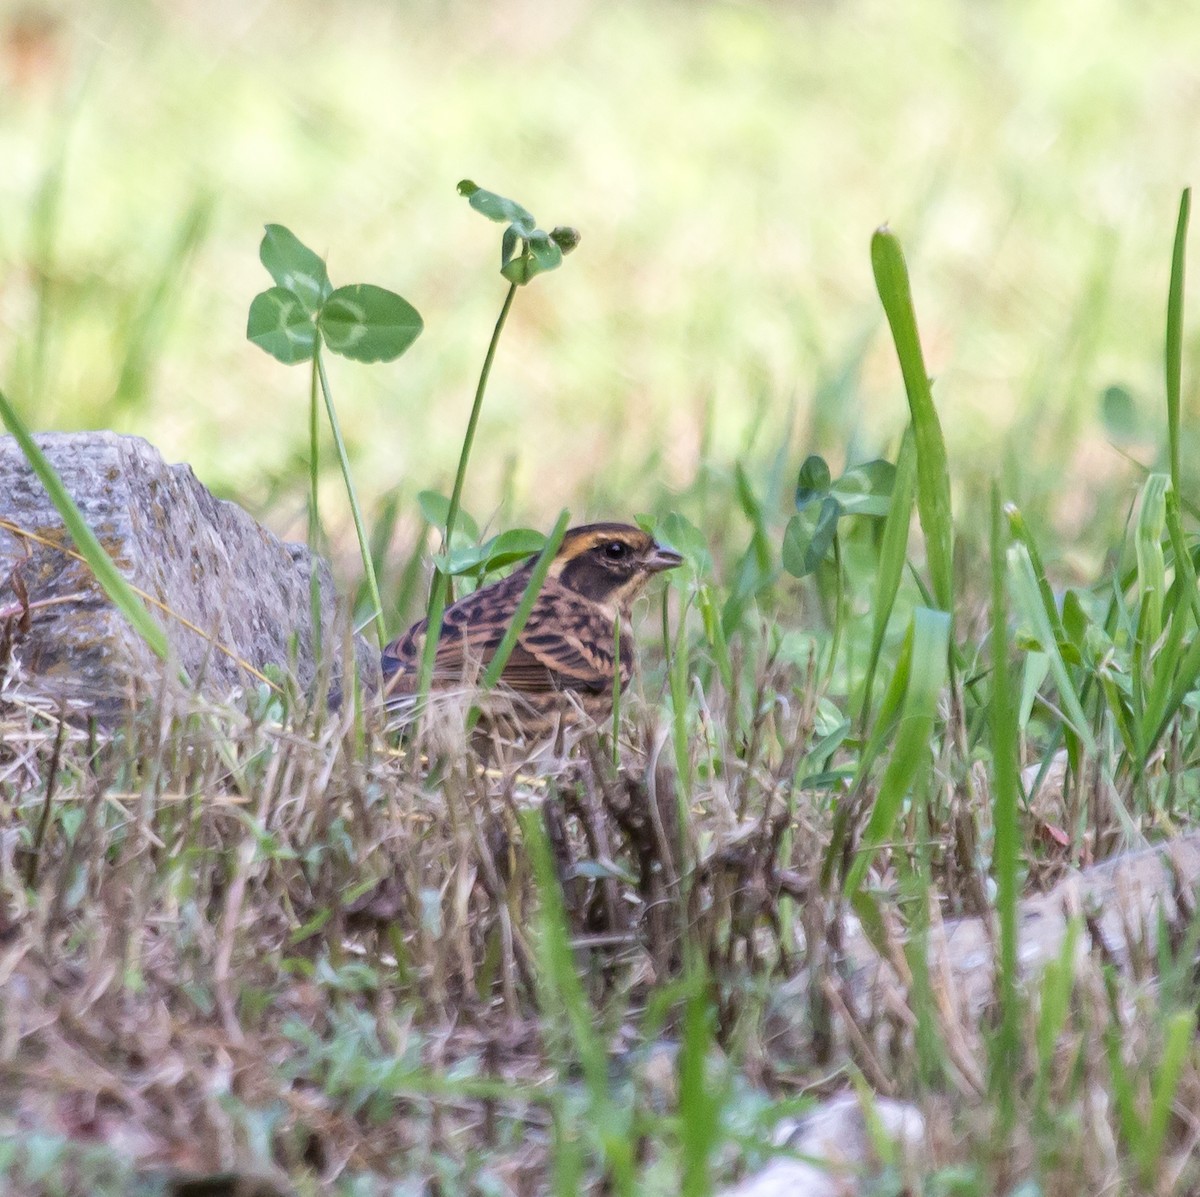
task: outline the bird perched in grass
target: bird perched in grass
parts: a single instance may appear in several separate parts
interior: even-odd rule
[[[636,527],[618,523],[596,523],[567,530],[527,621],[500,676],[507,724],[526,737],[542,736],[560,727],[611,717],[616,673],[622,689],[630,679],[632,648],[628,634],[632,603],[655,574],[679,566],[683,558]],[[502,640],[530,580],[535,557],[507,577],[474,592],[445,609],[431,686],[438,691],[469,688],[478,680]],[[416,691],[427,625],[424,618],[383,650],[382,664],[388,707],[396,710],[408,705]]]

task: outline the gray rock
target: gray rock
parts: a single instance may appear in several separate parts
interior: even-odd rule
[[[238,660],[261,670],[270,664],[291,671],[305,690],[317,676],[310,612],[310,570],[315,562],[321,587],[323,639],[331,662],[333,692],[340,691],[346,628],[327,563],[301,545],[282,542],[235,504],[215,499],[187,465],[168,466],[154,447],[140,438],[102,432],[42,435],[36,439],[100,541],[130,582],[153,599],[150,609],[167,631],[175,661],[206,696],[223,700],[260,683]],[[74,546],[47,494],[12,437],[1,437],[0,450],[0,614],[19,604],[9,576],[17,569],[31,607],[27,630],[0,620],[0,640],[8,639],[11,651],[6,680],[56,702],[67,701],[75,713],[112,719],[132,701],[156,692],[163,678],[162,665],[103,592],[85,563],[70,554]],[[371,688],[378,684],[378,654],[359,636],[354,644],[360,679]]]
[[[776,1129],[775,1144],[780,1150],[792,1153],[792,1158],[778,1158],[737,1185],[723,1191],[720,1197],[852,1197],[873,1191],[872,1172],[875,1165],[875,1146],[857,1095],[845,1094],[829,1099],[800,1120],[785,1121]],[[876,1098],[872,1104],[878,1132],[888,1139],[899,1158],[911,1163],[919,1156],[926,1131],[925,1119],[916,1107],[887,1098]]]

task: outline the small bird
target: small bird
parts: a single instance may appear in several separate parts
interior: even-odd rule
[[[636,527],[618,523],[596,523],[567,530],[527,622],[500,676],[510,728],[531,738],[586,720],[600,721],[611,715],[618,662],[622,689],[631,677],[632,644],[628,634],[632,604],[654,574],[680,566],[683,558]],[[432,685],[437,690],[468,688],[475,683],[498,647],[522,597],[534,567],[533,557],[509,576],[456,601],[446,609],[436,654]],[[388,708],[406,707],[416,692],[427,622],[423,619],[383,650],[382,664]]]

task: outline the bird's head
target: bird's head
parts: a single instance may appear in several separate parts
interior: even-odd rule
[[[649,535],[637,527],[616,523],[598,523],[575,528],[567,531],[549,573],[565,587],[601,605],[613,614],[627,614],[632,603],[654,574],[679,566],[683,559],[680,554],[659,544]]]

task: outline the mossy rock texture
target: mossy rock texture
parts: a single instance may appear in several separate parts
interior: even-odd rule
[[[321,590],[322,641],[331,664],[330,690],[341,693],[346,625],[344,605],[337,600],[329,565],[302,545],[283,542],[234,503],[215,499],[187,464],[167,465],[158,450],[141,438],[106,432],[46,434],[35,438],[100,541],[128,580],[148,597],[150,610],[167,630],[174,662],[204,695],[222,702],[260,683],[246,667],[284,669],[307,691],[318,683],[318,665],[311,618],[310,571],[316,568]],[[3,671],[0,684],[68,705],[73,714],[109,719],[161,686],[164,667],[111,602],[77,553],[52,502],[12,437],[0,438],[0,603]],[[360,679],[370,688],[377,684],[378,656],[360,636],[354,641]]]

